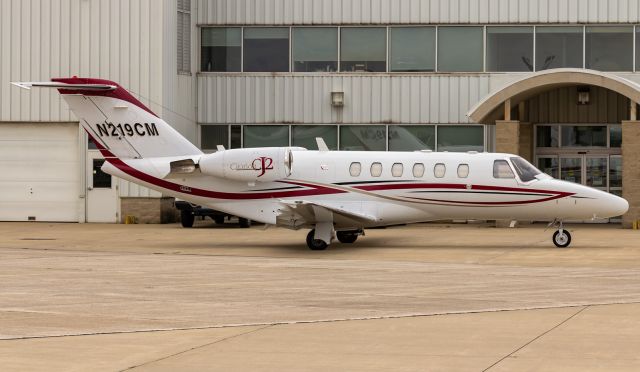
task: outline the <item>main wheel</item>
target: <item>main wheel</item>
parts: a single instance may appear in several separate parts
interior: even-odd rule
[[[181,213],[181,225],[186,228],[190,228],[192,227],[194,223],[195,217],[190,211],[182,210]]]
[[[562,229],[562,234],[560,230],[556,231],[553,235],[553,241],[556,246],[560,248],[564,248],[570,245],[571,241],[571,237],[570,233],[566,230]]]
[[[251,225],[251,220],[244,218],[239,218],[239,224],[240,228],[249,228]]]
[[[312,229],[308,234],[306,238],[306,240],[308,247],[312,250],[325,250],[328,246],[328,244],[322,240],[318,239],[314,239],[315,229]]]
[[[342,243],[353,243],[357,240],[358,236],[359,235],[355,232],[351,231],[339,231],[335,234],[337,235],[337,239]]]

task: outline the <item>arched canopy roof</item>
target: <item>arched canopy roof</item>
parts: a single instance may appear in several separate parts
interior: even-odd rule
[[[507,99],[511,99],[511,105],[514,106],[519,102],[548,90],[559,87],[581,85],[591,85],[603,87],[609,89],[627,97],[634,102],[640,102],[640,84],[611,74],[593,70],[568,68],[560,68],[541,71],[528,76],[506,85],[477,103],[467,114],[474,122],[484,123],[495,109],[504,103]]]

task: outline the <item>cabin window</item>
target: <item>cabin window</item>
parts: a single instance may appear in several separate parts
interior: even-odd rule
[[[458,166],[457,173],[459,178],[467,178],[469,173],[469,168],[468,164],[461,164]]]
[[[371,176],[374,177],[380,177],[382,173],[382,164],[378,162],[374,162],[376,163],[372,163],[370,170]]]
[[[357,162],[352,162],[349,168],[349,172],[352,177],[358,177],[361,173],[361,163]]]
[[[441,163],[439,163],[434,166],[434,176],[437,178],[442,178],[445,176],[446,170],[445,164]]]
[[[419,178],[423,177],[425,171],[425,167],[423,163],[415,163],[413,167],[413,176],[417,178]]]
[[[506,160],[496,160],[494,161],[493,170],[493,174],[494,178],[501,178],[506,179],[515,178],[515,176],[511,168]]]
[[[403,164],[401,163],[394,163],[392,166],[391,172],[393,177],[401,177],[403,173]]]

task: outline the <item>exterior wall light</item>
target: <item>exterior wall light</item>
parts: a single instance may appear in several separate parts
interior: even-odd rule
[[[588,105],[590,100],[590,95],[589,88],[587,87],[581,87],[583,88],[578,88],[577,92],[578,94],[578,104],[581,105]]]
[[[335,91],[331,92],[331,105],[334,107],[343,107],[344,105],[344,92],[340,91]]]

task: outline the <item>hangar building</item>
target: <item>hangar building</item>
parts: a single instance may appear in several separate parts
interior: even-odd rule
[[[640,126],[636,107],[640,99],[640,4],[634,0],[236,0],[119,0],[38,0],[0,2],[0,189],[0,220],[116,222],[131,214],[149,223],[162,221],[171,209],[171,200],[150,190],[105,176],[97,170],[102,161],[55,92],[25,92],[9,85],[9,81],[45,80],[53,76],[89,76],[116,80],[206,152],[223,143],[227,148],[294,145],[315,148],[313,137],[322,136],[331,148],[349,150],[381,150],[494,151],[518,153],[554,177],[589,185],[624,197],[632,204],[628,214],[612,221],[628,226],[640,218]]]

